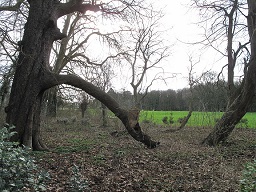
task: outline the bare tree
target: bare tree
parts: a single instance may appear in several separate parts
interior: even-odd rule
[[[158,80],[164,80],[163,73],[158,71],[161,69],[161,63],[165,58],[169,56],[169,52],[170,46],[165,44],[166,43],[163,37],[165,32],[160,30],[160,21],[163,16],[161,12],[151,12],[151,15],[147,19],[143,18],[139,15],[137,15],[135,25],[131,30],[131,34],[133,39],[132,42],[127,42],[128,46],[133,48],[127,52],[126,58],[129,63],[131,72],[131,81],[130,83],[133,89],[134,104],[138,108],[140,108],[140,104],[142,99],[146,96],[148,90],[153,83]],[[153,78],[149,77],[147,73],[151,73],[153,76]],[[144,91],[144,93],[141,92]]]
[[[113,45],[112,50],[115,48],[119,49],[120,45],[118,38],[119,34],[123,30],[117,31],[113,31],[105,33],[101,33],[99,28],[97,28],[92,20],[99,20],[97,17],[88,15],[82,15],[78,13],[72,13],[67,15],[62,19],[63,25],[62,33],[67,34],[67,37],[63,38],[60,42],[55,42],[53,47],[52,56],[52,63],[51,61],[52,71],[55,73],[68,72],[66,73],[76,74],[85,77],[85,68],[93,68],[96,70],[89,70],[90,72],[95,71],[111,59],[112,61],[123,53],[115,53],[114,55],[110,53],[105,58],[101,58],[93,59],[92,58],[98,56],[92,52],[89,56],[90,46],[88,46],[88,42],[92,39],[96,42],[92,45],[96,44],[97,39],[102,39],[100,40],[107,43],[104,44]],[[56,117],[57,87],[53,87],[46,92],[48,108],[47,106],[47,116]],[[86,74],[88,80],[90,75],[94,78],[92,74]]]
[[[189,120],[193,112],[193,93],[194,87],[199,81],[201,77],[195,78],[194,71],[193,71],[195,67],[200,61],[200,58],[198,61],[194,62],[192,57],[190,54],[189,59],[190,65],[188,69],[189,69],[188,81],[189,85],[190,97],[187,99],[189,99],[188,103],[189,107],[189,111],[187,115],[182,120],[180,125],[178,129],[179,130],[185,127],[185,126]]]
[[[76,12],[83,14],[89,11],[102,13],[110,16],[112,15],[116,17],[125,15],[136,11],[137,7],[143,7],[143,1],[110,1],[106,3],[95,4],[85,3],[81,0],[71,0],[66,3],[61,3],[57,0],[28,0],[29,6],[29,15],[25,26],[23,38],[20,44],[20,50],[13,82],[10,97],[9,104],[6,109],[7,115],[6,121],[11,125],[15,125],[17,134],[12,137],[12,140],[18,141],[22,144],[36,150],[42,150],[46,148],[40,137],[40,114],[43,95],[46,90],[54,86],[62,84],[67,84],[81,89],[93,96],[103,103],[121,120],[132,137],[138,141],[142,142],[148,147],[152,148],[157,146],[158,142],[152,141],[150,137],[142,132],[141,128],[138,122],[138,112],[131,110],[125,110],[111,97],[103,91],[89,82],[76,75],[70,74],[61,74],[53,73],[50,66],[49,60],[52,47],[54,41],[65,38],[67,34],[61,33],[57,26],[57,21],[60,17]]]
[[[212,132],[204,139],[203,143],[209,145],[216,145],[226,140],[235,127],[235,126],[245,114],[248,108],[252,103],[255,92],[255,60],[254,62],[255,54],[255,41],[256,41],[254,33],[255,27],[255,11],[256,5],[255,1],[247,0],[249,1],[237,0],[232,1],[195,1],[196,6],[204,11],[204,19],[211,23],[210,32],[206,37],[207,44],[211,46],[220,53],[227,58],[227,64],[223,68],[227,67],[228,80],[228,84],[227,88],[229,97],[229,101],[225,113],[215,126]],[[235,84],[235,68],[239,65],[243,64],[244,72],[240,86],[236,87]],[[226,51],[221,51],[220,41],[226,44]],[[246,15],[246,11],[248,11],[248,15]],[[251,49],[249,51],[249,44]]]

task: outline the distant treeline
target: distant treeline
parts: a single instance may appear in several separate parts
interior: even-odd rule
[[[148,92],[147,96],[142,100],[141,104],[141,108],[144,110],[169,111],[185,111],[189,110],[189,102],[192,101],[192,107],[194,111],[224,111],[227,104],[228,99],[227,92],[225,86],[225,82],[220,82],[216,83],[208,82],[209,83],[199,84],[195,86],[191,89],[186,88],[179,90],[155,90]],[[130,91],[116,92],[112,89],[110,89],[109,94],[125,107],[128,108],[134,105],[133,100],[133,96]],[[256,111],[256,103],[255,101],[249,111]]]

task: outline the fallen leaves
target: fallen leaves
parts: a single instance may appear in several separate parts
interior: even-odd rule
[[[238,134],[232,137],[230,145],[213,148],[202,146],[198,144],[204,136],[205,132],[202,128],[188,128],[175,133],[158,131],[165,128],[158,127],[157,129],[147,130],[159,138],[155,138],[161,141],[162,145],[155,149],[147,149],[141,144],[124,134],[112,136],[111,134],[112,130],[108,128],[99,128],[95,130],[66,131],[44,132],[44,139],[51,148],[52,146],[53,152],[47,152],[38,154],[38,163],[41,167],[49,172],[51,176],[51,180],[47,183],[48,187],[47,191],[69,191],[69,182],[72,175],[72,167],[76,165],[84,179],[88,182],[88,191],[109,191],[114,192],[123,191],[151,191],[167,191],[239,191],[239,181],[242,171],[244,163],[250,161],[255,158],[256,144],[255,140],[256,132],[255,130],[244,131],[240,129]],[[246,142],[239,140],[239,136],[243,135],[248,138]],[[57,150],[61,148],[66,150]]]

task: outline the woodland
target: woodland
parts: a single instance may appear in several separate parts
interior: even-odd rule
[[[40,169],[46,171],[44,186],[40,186],[37,190],[48,191],[240,191],[255,191],[255,166],[246,176],[245,165],[254,161],[256,153],[255,129],[235,128],[247,111],[255,111],[256,63],[256,0],[242,0],[208,1],[191,0],[191,9],[198,12],[202,19],[199,23],[206,31],[199,44],[212,48],[227,61],[220,72],[208,71],[195,78],[193,69],[197,63],[190,57],[190,65],[188,73],[188,87],[181,90],[154,91],[150,89],[153,83],[165,82],[164,69],[161,64],[170,54],[172,47],[164,41],[160,22],[164,13],[148,0],[108,0],[104,1],[92,0],[9,0],[0,2],[0,104],[2,128],[1,145],[1,165],[5,166],[4,161],[8,153],[21,147],[29,149],[29,155],[36,159],[35,163]],[[174,110],[189,111],[178,129],[168,125],[162,126],[147,122],[139,122],[140,110]],[[213,127],[185,127],[193,111],[220,111],[224,113]],[[117,92],[111,88],[111,80],[113,76],[118,75],[117,71],[124,73],[128,67],[130,73],[129,84],[132,91]],[[8,186],[13,190],[17,183],[12,184],[7,170],[13,173],[15,162],[7,169],[1,169],[1,175],[7,176],[1,178],[0,186]],[[31,191],[36,189],[27,184],[16,190]],[[236,72],[237,68],[243,69],[238,79]],[[19,162],[23,162],[24,158],[16,154]],[[152,76],[149,72],[161,70]],[[94,108],[91,113],[87,107]],[[96,50],[103,50],[98,54]],[[250,190],[244,187],[249,185]],[[4,145],[8,150],[4,151]]]

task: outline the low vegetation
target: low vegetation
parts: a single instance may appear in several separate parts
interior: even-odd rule
[[[12,131],[13,127],[8,128],[7,126],[0,129],[0,176],[1,174],[0,181],[0,191],[4,192],[8,192],[31,191],[29,190],[38,191],[46,191],[47,189],[44,183],[48,177],[48,173],[40,170],[35,163],[35,160],[29,155],[29,150],[18,146],[18,143],[12,142],[9,141],[9,138],[16,133]]]
[[[240,180],[241,188],[241,192],[256,191],[256,159],[252,162],[246,163],[243,173],[243,176],[241,182]]]

